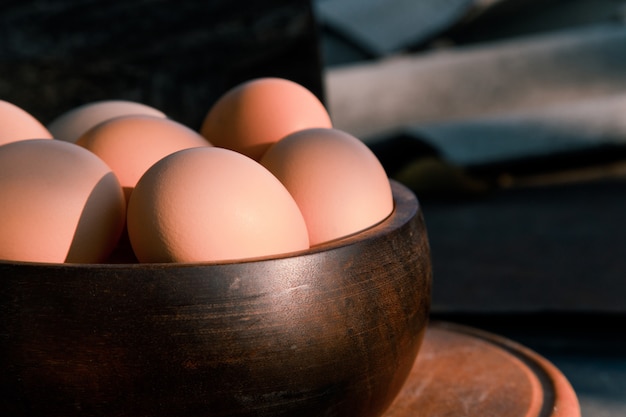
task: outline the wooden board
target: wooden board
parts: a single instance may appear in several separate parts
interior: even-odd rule
[[[577,397],[569,382],[557,368],[544,358],[526,347],[505,338],[473,328],[445,322],[433,322],[427,330],[422,347],[409,377],[402,390],[384,417],[450,416],[480,417],[487,416],[513,417],[580,417],[580,409]]]

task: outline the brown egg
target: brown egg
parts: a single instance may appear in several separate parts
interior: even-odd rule
[[[308,227],[311,246],[337,239],[361,231],[385,219],[393,211],[393,200],[390,184],[385,171],[380,162],[370,149],[361,141],[348,133],[335,129],[316,128],[299,131],[287,136],[272,146],[265,154],[260,162],[282,182],[292,195],[300,208]]]
[[[29,139],[51,139],[52,135],[36,118],[26,111],[19,107],[7,101],[0,100],[0,145],[20,140]]]
[[[332,127],[331,120],[325,107],[313,93],[298,83],[280,78],[259,78],[241,84],[228,91],[211,107],[202,124],[200,133],[216,146],[231,149],[258,160],[270,145],[288,134],[298,130],[314,127]]]
[[[145,115],[131,115],[110,119],[95,126],[83,134],[76,143],[94,153],[110,166],[117,176],[124,190],[127,197],[135,186],[138,180],[150,166],[165,156],[179,150],[195,147],[212,146],[209,142],[197,132],[173,120],[165,118]]]
[[[74,144],[61,141],[45,139],[32,139],[13,142],[0,147],[0,195],[2,199],[0,206],[0,259],[17,261],[87,263],[101,262],[109,255],[119,240],[125,221],[125,201],[121,187],[116,177],[108,166],[94,154]]]
[[[115,117],[130,115],[148,115],[163,118],[167,116],[159,110],[147,105],[133,101],[123,100],[105,100],[88,103],[74,108],[59,116],[48,124],[48,129],[54,138],[71,142],[76,142],[80,136],[92,127],[100,123]]]
[[[142,262],[197,262],[237,260],[281,254],[307,249],[309,245],[306,225],[296,203],[286,189],[273,175],[257,162],[237,152],[217,147],[204,147],[179,151],[162,159],[151,167],[139,181],[129,200],[127,222],[129,238],[137,258]]]

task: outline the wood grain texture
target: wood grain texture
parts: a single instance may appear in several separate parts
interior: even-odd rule
[[[394,402],[383,417],[404,417],[427,416],[452,417],[462,416],[469,417],[498,416],[507,417],[580,417],[581,413],[577,396],[568,380],[553,364],[537,353],[509,339],[479,329],[447,322],[433,321],[427,330],[422,348],[409,378]]]
[[[236,263],[211,264],[49,265],[0,262],[0,415],[66,417],[82,415],[131,416],[314,416],[331,415],[378,416],[387,408],[404,383],[421,343],[430,307],[431,277],[430,251],[422,213],[414,195],[405,187],[393,182],[396,208],[391,216],[377,226],[337,242],[293,256]]]

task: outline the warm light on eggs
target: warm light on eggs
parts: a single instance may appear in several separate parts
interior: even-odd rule
[[[15,124],[22,119],[25,133],[0,129],[0,161],[0,259],[39,262],[108,262],[108,255],[130,244],[133,254],[123,258],[152,263],[226,262],[294,253],[359,232],[384,220],[394,210],[391,187],[385,171],[373,152],[360,139],[333,128],[329,115],[322,103],[307,89],[293,81],[277,78],[258,78],[233,87],[211,106],[199,132],[168,118],[158,110],[138,103],[115,100],[86,104],[60,116],[47,129],[25,111],[0,100],[0,119],[10,111],[16,113]]]
[[[217,100],[209,110],[200,129],[201,134],[215,145],[234,150],[259,161],[268,147],[286,135],[302,129],[316,127],[332,127],[330,116],[321,101],[310,91],[301,85],[292,81],[280,78],[258,78],[240,84],[229,90]]]
[[[44,125],[28,112],[12,103],[0,99],[0,145],[20,140],[29,139],[51,139],[52,135]]]
[[[128,115],[110,119],[96,125],[82,134],[76,143],[94,153],[110,166],[118,177],[127,197],[128,197],[141,176],[155,163],[162,158],[176,151],[193,147],[212,146],[209,142],[198,133],[187,127],[170,119],[148,115]]]
[[[104,261],[117,243],[121,235],[125,219],[125,200],[118,180],[108,166],[94,154],[74,144],[50,139],[32,139],[13,142],[0,147],[0,255],[0,259],[22,261],[67,263],[94,263]]]
[[[313,128],[298,131],[287,136],[269,148],[260,162],[282,182],[293,196],[302,212],[308,227],[311,245],[316,245],[340,238],[367,228],[385,219],[393,211],[393,199],[389,180],[380,162],[369,148],[354,136],[336,129]]]
[[[255,161],[239,153],[227,149],[206,147],[186,150],[169,155],[152,166],[141,179],[132,193],[128,208],[128,231],[131,244],[139,260],[143,262],[194,262],[244,259],[298,251],[309,248],[307,228],[298,206],[283,185],[268,171]]]
[[[159,110],[145,104],[127,100],[102,100],[81,105],[70,110],[60,115],[46,126],[56,140],[57,139],[72,142],[76,142],[81,135],[96,125],[105,121],[116,117],[132,115],[145,115],[166,118],[165,114]]]

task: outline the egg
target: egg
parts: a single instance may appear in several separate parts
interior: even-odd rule
[[[150,166],[165,156],[179,150],[195,147],[212,146],[209,142],[197,132],[182,124],[170,119],[146,115],[132,115],[116,117],[103,122],[91,128],[78,139],[75,143],[94,153],[110,166],[117,176],[128,198],[139,179]]]
[[[140,262],[206,262],[239,260],[294,252],[309,248],[308,232],[302,215],[297,205],[285,187],[266,169],[257,162],[246,156],[231,150],[217,147],[205,147],[178,151],[158,161],[142,176],[130,197],[127,220],[128,235],[133,249]]]
[[[288,134],[301,129],[316,127],[332,127],[330,116],[321,101],[309,90],[303,86],[290,80],[279,78],[268,77],[254,79],[240,84],[226,92],[212,105],[202,123],[200,133],[215,145],[237,151],[258,161],[270,145]]]
[[[393,200],[390,182],[382,165],[375,155],[362,141],[348,133],[337,129],[327,128],[314,128],[303,130],[290,134],[270,147],[259,162],[282,182],[297,202],[307,224],[311,246],[331,241],[364,230],[385,219],[393,211]]]
[[[130,115],[148,115],[163,118],[167,116],[159,110],[145,104],[126,100],[102,100],[81,105],[62,114],[49,123],[47,127],[54,138],[75,143],[81,135],[92,127],[102,122],[116,117]]]
[[[43,124],[28,112],[12,103],[0,99],[0,145],[20,140],[29,139],[51,139],[53,136]]]
[[[45,139],[32,139],[13,142],[0,147],[0,259],[18,261],[64,263],[89,263],[100,262],[107,258],[117,243],[124,227],[126,206],[120,183],[109,167],[94,154],[74,144],[61,141]]]

